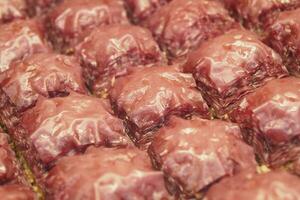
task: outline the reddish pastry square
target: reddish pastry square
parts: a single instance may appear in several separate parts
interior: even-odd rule
[[[139,23],[145,20],[149,17],[155,12],[163,6],[172,0],[125,0],[127,6],[132,19],[133,19],[133,22],[138,23]]]
[[[90,31],[96,27],[100,27],[104,25],[115,24],[123,24],[128,22],[125,9],[122,0],[66,0],[56,6],[52,11],[47,14],[46,24],[48,28],[48,32],[50,39],[53,43],[55,48],[64,52],[65,53],[72,53],[75,45],[82,41],[90,32]]]
[[[17,107],[18,111],[23,111],[35,105],[38,98],[42,96],[48,98],[58,96],[66,96],[72,91],[80,93],[87,93],[85,86],[80,65],[75,58],[52,53],[43,53],[41,54],[35,54],[26,58],[22,61],[11,64],[10,69],[0,74],[0,85],[15,106]]]
[[[267,162],[272,166],[279,166],[297,160],[300,156],[300,150],[299,146],[300,136],[300,92],[299,88],[300,84],[300,80],[294,77],[272,80],[262,87],[247,96],[234,111],[229,114],[232,120],[240,124],[243,130],[244,137],[247,142],[254,145],[257,152],[261,159]]]
[[[227,111],[232,109],[244,95],[252,91],[253,89],[262,85],[268,80],[278,77],[286,76],[288,74],[286,69],[282,63],[280,56],[267,46],[260,41],[258,39],[254,34],[248,31],[235,29],[230,31],[223,35],[210,40],[204,43],[195,51],[190,54],[184,67],[184,72],[193,73],[195,79],[198,87],[207,101],[214,110],[218,116],[224,115]]]
[[[103,28],[96,28],[76,49],[76,54],[80,59],[84,68],[85,76],[90,87],[95,94],[99,95],[108,91],[116,78],[127,74],[130,68],[150,66],[156,63],[161,63],[165,61],[164,56],[160,50],[158,45],[153,38],[151,34],[148,30],[141,27],[130,25],[113,25]]]
[[[23,19],[27,17],[27,12],[26,14],[27,9],[26,0],[1,0],[0,3],[0,24],[10,22],[16,19]]]
[[[232,11],[243,23],[246,27],[255,29],[260,28],[266,24],[271,20],[277,16],[280,11],[294,9],[300,6],[300,0],[222,0],[228,9]]]
[[[164,186],[163,174],[158,171],[154,171],[151,167],[150,160],[145,152],[135,149],[107,149],[99,148],[97,149],[91,149],[87,154],[63,158],[57,164],[48,174],[45,179],[45,185],[50,199],[62,199],[66,198],[71,199],[99,199],[103,200],[120,199],[137,199],[160,200],[169,200],[173,199],[168,193]]]
[[[144,68],[140,70],[137,70],[124,77],[117,79],[113,88],[110,93],[110,97],[113,104],[116,108],[118,114],[126,120],[130,135],[137,144],[141,143],[142,144],[147,143],[151,138],[153,131],[164,123],[170,115],[187,116],[196,113],[204,117],[208,117],[208,108],[201,95],[197,90],[195,82],[192,75],[179,72],[172,66],[167,67],[160,67]]]
[[[8,69],[10,64],[14,61],[21,60],[26,56],[31,55],[35,53],[48,52],[49,49],[45,40],[44,35],[44,31],[40,23],[34,19],[29,20],[17,20],[11,23],[7,24],[1,26],[0,35],[0,73]]]
[[[118,146],[125,146],[129,144],[129,141],[125,135],[124,129],[122,121],[114,116],[108,101],[84,95],[73,93],[66,97],[60,97],[38,101],[35,107],[25,112],[22,118],[21,123],[26,131],[25,137],[29,143],[33,145],[37,155],[27,155],[28,158],[35,156],[36,160],[40,160],[43,165],[47,167],[53,164],[58,159],[63,156],[82,152],[90,145],[111,147]]]
[[[300,193],[300,180],[298,177],[291,175],[286,172],[280,171],[275,171],[263,174],[258,174],[244,173],[233,177],[227,178],[218,183],[211,187],[206,196],[205,200],[228,200],[237,199],[248,200],[269,199],[276,200],[291,199],[295,200],[299,199]]]
[[[281,55],[287,67],[292,74],[299,76],[300,74],[300,8],[292,11],[286,11],[279,14],[278,18],[271,23],[266,30],[266,35],[265,42],[275,50]]]
[[[237,25],[229,15],[226,9],[222,5],[222,4],[216,1],[198,0],[174,0],[163,7],[155,13],[149,19],[145,21],[144,25],[151,30],[155,38],[164,50],[167,52],[170,59],[180,58],[184,57],[187,53],[196,48],[204,41],[210,38],[212,38]]]
[[[235,124],[230,123],[218,120],[206,120],[195,117],[190,120],[183,119],[176,117],[172,117],[163,128],[159,129],[153,139],[153,141],[149,147],[148,152],[153,161],[155,167],[161,169],[166,177],[170,186],[175,193],[180,191],[189,196],[197,196],[205,189],[212,184],[226,176],[232,176],[244,170],[256,171],[255,155],[252,148],[243,142],[239,127]]]
[[[7,184],[9,185],[4,185],[0,186],[0,193],[1,199],[6,200],[38,200],[38,197],[29,187],[21,185],[15,184]]]

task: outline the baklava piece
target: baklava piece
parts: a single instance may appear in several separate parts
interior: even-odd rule
[[[276,200],[281,200],[286,199],[295,200],[299,199],[300,193],[300,180],[298,177],[291,175],[286,172],[280,171],[275,171],[264,174],[259,174],[243,173],[239,175],[225,179],[211,187],[206,196],[205,200],[231,200],[235,199],[250,200],[265,200],[269,199]]]
[[[268,80],[280,77],[286,76],[288,73],[282,62],[281,58],[277,53],[257,39],[256,35],[248,31],[235,29],[230,31],[223,35],[210,40],[204,43],[195,51],[189,54],[187,61],[183,67],[184,71],[193,74],[199,89],[208,103],[214,110],[217,116],[223,116],[226,112],[234,107],[244,95],[250,92],[254,89],[262,85]]]
[[[278,18],[271,23],[266,30],[266,35],[265,42],[275,50],[282,56],[284,62],[291,73],[297,76],[300,76],[300,8],[293,11],[289,11],[283,12],[279,14]]]
[[[166,121],[170,115],[176,115],[184,117],[193,114],[197,114],[204,117],[208,117],[208,108],[201,95],[196,88],[196,84],[191,74],[186,74],[179,72],[171,66],[166,67],[159,67],[145,68],[137,70],[124,77],[117,79],[115,84],[110,93],[112,104],[121,118],[125,119],[127,126],[129,130],[129,134],[136,144],[146,144],[150,141],[154,131]]]
[[[245,140],[249,143],[254,145],[256,151],[262,162],[265,162],[272,167],[280,166],[295,161],[300,158],[300,89],[300,80],[293,77],[288,77],[288,78],[272,80],[262,87],[245,97],[238,107],[230,113],[230,118],[241,126]]]
[[[35,160],[40,161],[44,168],[51,167],[53,163],[61,157],[72,154],[80,153],[84,152],[87,147],[92,145],[97,146],[113,147],[126,146],[130,144],[129,140],[126,136],[122,121],[114,116],[108,101],[89,96],[73,93],[66,97],[60,97],[38,101],[35,107],[25,112],[21,120],[21,124],[26,131],[24,136],[29,144],[34,146],[35,151],[35,155],[26,155],[29,160]],[[18,141],[20,145],[24,145]],[[34,165],[37,163],[32,163],[30,164]]]
[[[44,181],[47,189],[49,199],[84,199],[88,200],[99,199],[103,200],[136,199],[159,200],[168,200],[173,199],[166,190],[164,184],[163,174],[158,171],[154,171],[151,167],[151,163],[146,153],[136,149],[114,149],[94,148],[88,150],[87,154],[68,157],[64,158],[58,162],[56,166],[49,172]]]
[[[82,41],[94,28],[104,26],[102,25],[117,24],[121,24],[128,23],[126,12],[122,0],[66,0],[56,6],[52,11],[47,14],[46,21],[46,27],[48,27],[48,37],[53,42],[54,48],[61,51],[65,53],[73,53],[75,45]]]
[[[165,61],[164,56],[160,50],[158,45],[153,38],[151,34],[148,30],[141,27],[130,25],[111,25],[106,27],[95,29],[76,49],[76,55],[81,60],[84,70],[84,74],[89,86],[93,92],[98,95],[105,94],[111,87],[114,82],[115,78],[126,75],[130,68],[150,66],[156,63],[161,63]]]
[[[40,54],[36,54],[29,56],[22,61],[11,64],[10,69],[0,74],[0,86],[8,96],[12,102],[17,108],[17,110],[22,112],[27,109],[35,105],[40,96],[48,98],[58,96],[66,96],[72,91],[85,94],[87,92],[85,86],[80,65],[75,58],[52,53],[42,53]]]
[[[149,147],[148,151],[155,167],[162,170],[166,178],[169,185],[169,190],[175,193],[181,191],[188,197],[200,195],[207,187],[225,177],[232,176],[244,170],[256,171],[256,164],[253,149],[242,140],[241,134],[238,125],[218,120],[207,120],[196,117],[189,120],[172,117],[166,125],[157,132],[153,139],[152,143]]]
[[[44,37],[44,31],[40,23],[34,19],[29,20],[16,20],[8,24],[1,25],[0,34],[0,73],[8,69],[10,64],[14,61],[21,60],[25,57],[37,53],[48,52],[50,51]]]
[[[162,49],[168,53],[168,57],[172,60],[180,60],[185,57],[187,53],[196,48],[204,41],[214,37],[223,33],[227,30],[237,25],[229,15],[226,9],[222,5],[221,3],[215,1],[201,0],[175,0],[164,6],[155,13],[147,20],[142,24],[151,30],[155,38],[160,45]]]

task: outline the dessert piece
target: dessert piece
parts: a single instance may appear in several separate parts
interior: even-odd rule
[[[187,61],[183,68],[183,72],[193,73],[199,89],[208,103],[214,110],[218,116],[224,115],[227,111],[232,109],[244,95],[250,92],[255,88],[263,85],[268,80],[278,77],[286,76],[288,74],[286,69],[283,65],[280,56],[267,46],[257,39],[257,37],[252,33],[248,31],[235,29],[230,31],[223,35],[210,40],[202,44],[199,49],[189,54]]]
[[[167,52],[170,59],[182,60],[187,53],[196,48],[204,41],[214,37],[223,33],[227,30],[237,25],[229,15],[226,9],[219,2],[204,0],[174,0],[165,6],[164,6],[155,13],[147,20],[143,24],[152,31],[155,38],[161,46],[161,48]]]
[[[0,186],[0,193],[1,199],[6,200],[38,200],[38,198],[37,196],[29,187],[21,185],[15,184],[7,184],[9,185],[4,185]]]
[[[298,177],[291,175],[286,172],[280,171],[275,171],[264,174],[259,174],[243,173],[239,175],[232,177],[224,179],[210,188],[204,200],[230,200],[234,199],[251,200],[266,200],[270,199],[275,200],[282,200],[284,199],[295,200],[299,199],[300,193],[300,180]]]
[[[158,171],[154,171],[151,167],[150,161],[146,153],[140,150],[131,148],[127,149],[93,148],[83,155],[72,156],[61,159],[54,168],[50,170],[44,181],[47,191],[49,199],[84,199],[88,200],[99,199],[103,200],[136,199],[159,200],[166,200],[173,199],[168,193],[164,186],[163,174]]]
[[[300,0],[222,0],[228,9],[232,11],[243,23],[246,27],[255,29],[260,28],[265,25],[271,20],[277,16],[280,11],[294,9],[300,6]]]
[[[1,25],[0,36],[0,73],[8,69],[10,64],[14,61],[21,60],[25,57],[37,53],[46,52],[50,51],[46,42],[44,38],[44,31],[38,21],[34,19],[29,20],[16,20],[8,24]]]
[[[27,13],[26,12],[27,8],[25,0],[1,0],[0,3],[0,24],[10,22],[16,19],[23,19],[27,17]]]
[[[112,105],[116,107],[116,111],[121,118],[125,119],[130,136],[137,144],[145,144],[149,142],[154,131],[159,127],[163,125],[170,115],[176,115],[184,117],[193,114],[197,114],[204,117],[208,117],[209,113],[208,108],[201,95],[196,88],[196,84],[191,74],[186,74],[179,72],[171,66],[167,67],[159,67],[145,68],[137,70],[124,77],[117,79],[114,86],[110,92],[110,96],[112,103]]]
[[[156,63],[160,63],[164,61],[164,56],[161,52],[158,45],[153,38],[151,34],[148,30],[141,27],[130,25],[111,25],[104,28],[96,28],[76,49],[76,54],[80,59],[84,68],[84,73],[87,80],[88,84],[93,92],[98,95],[105,93],[110,89],[116,77],[125,76],[130,68],[150,66]]]
[[[129,11],[129,15],[130,15],[134,23],[139,23],[145,20],[150,16],[164,5],[171,1],[172,0],[125,0],[127,6]]]
[[[20,176],[19,169],[18,164],[17,164],[15,155],[10,146],[8,140],[8,136],[0,130],[0,177],[0,184],[3,184],[9,182],[14,182],[18,179],[20,179],[21,182],[22,177],[18,176],[19,174]],[[0,194],[1,198],[3,197]],[[1,185],[0,187],[1,189]]]
[[[284,62],[291,73],[297,76],[300,76],[300,8],[293,11],[289,11],[283,12],[279,14],[278,18],[271,23],[266,30],[266,35],[265,42],[279,53],[282,57]]]
[[[261,160],[268,163],[271,167],[275,167],[295,161],[300,157],[300,89],[300,80],[293,77],[288,78],[272,80],[262,87],[245,97],[245,98],[236,109],[229,114],[231,119],[235,122],[239,123],[242,129],[245,140],[249,143],[254,145],[255,149]]]
[[[176,193],[180,191],[187,196],[196,196],[210,185],[223,178],[228,176],[232,176],[244,170],[256,171],[256,165],[254,153],[252,148],[243,142],[239,127],[231,123],[218,120],[207,120],[194,117],[190,120],[187,120],[176,117],[172,117],[163,128],[159,129],[153,139],[153,141],[149,147],[148,151],[155,167],[162,170],[169,184],[169,191]]]
[[[130,143],[125,134],[125,133],[122,121],[114,116],[108,101],[85,95],[72,93],[66,97],[59,97],[50,99],[46,99],[38,101],[35,107],[25,112],[20,123],[24,128],[26,132],[23,136],[27,141],[24,142],[34,145],[35,154],[26,155],[29,160],[39,160],[43,166],[48,167],[61,157],[67,155],[84,152],[87,147],[92,145],[110,147],[126,146]],[[23,146],[22,141],[18,141],[19,145]],[[34,165],[37,163],[32,163],[30,164]]]
[[[125,9],[122,0],[66,0],[56,6],[52,11],[47,14],[46,25],[48,28],[49,39],[51,40],[56,50],[60,50],[65,53],[72,53],[75,45],[82,41],[90,32],[90,31],[96,27],[100,27],[104,25],[115,24],[119,24],[128,23]]]
[[[82,71],[79,64],[75,58],[52,53],[43,53],[39,54],[36,54],[29,56],[22,61],[13,63],[10,65],[10,69],[0,74],[0,86],[9,97],[12,102],[17,108],[21,112],[35,105],[38,98],[42,96],[48,98],[58,96],[66,96],[72,91],[80,93],[86,93],[86,90],[82,76]]]

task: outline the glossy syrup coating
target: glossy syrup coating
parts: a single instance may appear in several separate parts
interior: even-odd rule
[[[230,114],[230,118],[234,121],[240,124],[243,130],[244,137],[249,143],[254,145],[259,156],[266,161],[272,166],[279,166],[295,160],[300,157],[299,145],[300,137],[300,87],[300,80],[293,77],[288,77],[288,78],[272,80],[265,85],[246,97],[234,111]]]
[[[38,200],[38,198],[37,196],[29,187],[21,185],[15,184],[7,184],[9,185],[4,185],[0,186],[0,195],[1,199],[6,200]]]
[[[27,17],[27,13],[26,12],[27,8],[25,0],[1,0],[0,3],[0,24],[10,22],[16,19],[23,19]]]
[[[223,35],[210,40],[204,43],[195,51],[189,54],[187,61],[183,68],[184,72],[193,73],[199,89],[207,101],[214,109],[218,116],[222,116],[236,105],[243,96],[258,87],[262,85],[268,80],[288,75],[286,68],[282,65],[282,60],[278,54],[270,48],[264,44],[252,33],[249,31],[236,29],[229,31]]]
[[[280,11],[287,10],[291,10],[296,8],[300,6],[300,0],[222,0],[228,9],[232,11],[243,23],[246,27],[250,28],[254,28],[254,29],[263,27],[266,24],[271,20],[277,16]]]
[[[8,136],[4,133],[0,133],[0,178],[0,182],[1,184],[12,181],[17,178],[18,173],[18,169],[15,155],[10,146],[8,142]],[[0,187],[1,189],[1,185]]]
[[[8,24],[1,25],[0,34],[0,73],[10,68],[8,67],[13,61],[22,60],[23,58],[36,53],[48,52],[50,51],[44,37],[44,31],[40,23],[34,19],[29,20],[17,20]]]
[[[210,185],[226,176],[232,176],[244,170],[250,170],[255,171],[256,165],[253,149],[243,142],[239,127],[235,124],[217,120],[207,120],[195,117],[189,120],[183,119],[176,117],[172,117],[163,128],[159,129],[153,139],[153,141],[149,147],[148,152],[153,161],[155,167],[161,169],[168,180],[168,182],[175,193],[180,189],[184,193],[189,196],[193,196],[198,194]]]
[[[164,56],[160,50],[158,45],[153,38],[151,34],[148,30],[141,27],[130,25],[112,25],[102,28],[96,28],[76,49],[76,54],[80,59],[84,68],[84,73],[88,83],[92,90],[96,94],[100,94],[101,92],[109,90],[116,78],[127,74],[130,68],[150,66],[156,63],[161,63],[165,61]]]
[[[154,171],[151,167],[150,161],[146,153],[137,149],[114,149],[94,148],[89,150],[86,154],[68,157],[64,158],[58,162],[56,166],[50,171],[45,179],[45,183],[47,190],[49,199],[61,200],[68,199],[79,199],[92,200],[96,199],[107,200],[127,200],[131,199],[142,200],[169,200],[173,199],[168,193],[164,186],[163,173],[158,171]]]
[[[165,5],[172,0],[125,0],[127,6],[129,11],[129,14],[132,18],[133,22],[138,23],[140,23],[145,20],[149,17],[159,9],[163,6]]]
[[[300,8],[292,11],[287,11],[280,13],[276,19],[271,23],[266,30],[266,35],[265,42],[275,50],[282,56],[287,67],[291,73],[297,76],[300,76]]]
[[[275,171],[264,174],[259,174],[243,173],[239,175],[232,177],[224,179],[220,182],[211,187],[206,196],[205,200],[231,200],[235,199],[248,200],[298,200],[300,195],[300,179],[297,177],[282,171]]]
[[[66,0],[56,6],[52,11],[48,13],[47,18],[45,22],[48,28],[49,39],[53,42],[55,48],[62,51],[66,53],[72,53],[75,45],[82,41],[94,28],[104,26],[102,25],[117,24],[123,24],[128,22],[125,9],[122,0]]]
[[[116,106],[117,113],[126,120],[129,129],[129,133],[133,140],[138,143],[147,143],[151,139],[152,131],[162,125],[167,120],[170,115],[186,116],[194,113],[204,117],[208,117],[208,107],[201,95],[196,88],[196,84],[191,74],[185,74],[177,71],[173,66],[163,67],[156,66],[158,67],[146,68],[137,70],[126,76],[118,79],[110,93],[110,97],[114,106]]]
[[[84,83],[82,76],[82,70],[80,65],[74,57],[65,56],[53,53],[43,53],[41,54],[36,54],[29,56],[22,61],[13,63],[10,67],[10,69],[0,74],[0,85],[4,91],[9,97],[14,105],[16,106],[19,111],[23,111],[35,105],[38,98],[42,96],[48,98],[58,96],[66,96],[72,91],[85,94],[87,92]]]
[[[52,164],[54,162],[60,157],[70,154],[79,153],[85,150],[87,146],[93,145],[110,147],[117,146],[125,146],[129,144],[129,141],[125,135],[122,121],[114,116],[108,101],[89,96],[73,93],[66,97],[60,97],[38,101],[38,102],[34,108],[24,113],[21,123],[27,132],[27,140],[33,144],[36,150],[37,159],[40,159],[45,166]]]
[[[163,7],[155,13],[147,20],[143,24],[152,31],[155,38],[161,46],[161,48],[167,52],[170,59],[180,58],[184,57],[187,53],[196,48],[204,41],[210,38],[212,38],[220,34],[236,25],[233,19],[229,15],[227,11],[219,2],[203,0],[174,0]]]

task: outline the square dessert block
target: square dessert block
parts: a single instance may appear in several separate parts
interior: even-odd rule
[[[6,200],[37,200],[39,199],[37,195],[32,191],[30,187],[18,184],[9,184],[5,185],[1,185],[0,188],[0,195],[1,199]]]
[[[112,103],[120,117],[126,120],[130,137],[138,144],[144,144],[150,141],[154,131],[159,127],[163,125],[170,115],[176,115],[184,117],[193,114],[197,114],[204,117],[208,117],[209,115],[208,107],[202,97],[201,93],[197,91],[195,82],[191,74],[185,74],[178,71],[172,66],[165,67],[161,66],[136,70],[124,77],[117,79],[114,86],[110,92],[110,96]]]
[[[65,53],[73,53],[75,45],[82,41],[90,32],[94,28],[103,26],[103,25],[128,23],[126,12],[122,0],[66,0],[59,4],[47,14],[46,21],[45,23],[48,28],[48,32],[49,38],[52,42],[55,49],[59,50]]]
[[[214,37],[223,33],[227,30],[237,25],[233,19],[229,15],[226,9],[222,5],[222,4],[216,1],[200,0],[174,0],[164,6],[155,13],[147,20],[142,24],[151,30],[155,38],[161,46],[161,48],[167,52],[168,56],[171,60],[180,60],[185,57],[187,53],[196,48],[204,41]]]
[[[85,95],[72,93],[68,96],[42,100],[38,101],[35,107],[25,112],[22,117],[20,123],[25,131],[23,137],[26,141],[25,144],[33,145],[35,153],[25,155],[29,160],[33,160],[32,166],[40,164],[45,168],[51,167],[59,158],[68,155],[84,152],[87,147],[92,145],[97,146],[114,147],[130,145],[130,140],[126,137],[122,121],[114,116],[108,101]],[[22,141],[17,141],[23,147]],[[36,159],[39,163],[33,163]],[[17,129],[15,134],[19,133]]]
[[[10,64],[14,61],[21,60],[25,57],[32,54],[36,53],[49,52],[50,50],[45,40],[44,31],[40,23],[35,19],[29,20],[16,20],[8,24],[1,25],[0,34],[0,73],[8,69]]]
[[[244,170],[256,171],[256,164],[253,149],[242,140],[241,134],[238,125],[231,123],[218,120],[208,120],[195,117],[189,120],[183,119],[176,117],[172,117],[163,128],[159,129],[154,137],[152,142],[148,150],[150,156],[155,167],[162,170],[166,178],[170,188],[169,190],[175,193],[182,192],[187,196],[196,196],[203,192],[207,187],[226,176],[232,176]]]
[[[141,27],[130,25],[111,25],[104,28],[97,28],[80,44],[76,47],[76,55],[81,60],[84,71],[85,78],[87,79],[88,84],[93,92],[98,95],[105,94],[110,89],[114,82],[115,78],[126,75],[130,68],[150,66],[156,63],[166,62],[165,58],[160,50],[158,45],[153,38],[150,31]]]
[[[261,28],[278,15],[281,11],[294,9],[300,6],[300,0],[222,0],[227,8],[232,11],[234,15],[241,20],[244,25],[248,28],[256,29]]]
[[[61,159],[53,169],[51,169],[44,180],[45,186],[49,199],[62,199],[66,198],[71,199],[99,199],[103,200],[122,199],[137,199],[160,200],[169,200],[174,199],[168,193],[164,185],[163,174],[159,171],[154,171],[151,167],[151,163],[146,153],[140,150],[132,148],[127,149],[101,148],[93,148],[83,155],[72,156]]]
[[[273,167],[280,166],[295,161],[300,158],[300,148],[299,144],[300,138],[300,80],[293,77],[288,77],[288,78],[272,80],[262,87],[245,97],[238,107],[229,114],[230,118],[241,126],[245,140],[249,143],[254,145],[255,149],[261,160]]]
[[[8,96],[13,104],[17,107],[18,111],[22,112],[27,109],[34,106],[36,102],[40,97],[44,97],[48,98],[58,96],[66,96],[72,91],[80,93],[87,93],[82,75],[82,69],[80,65],[74,57],[65,56],[53,53],[42,53],[29,56],[22,61],[11,63],[10,69],[0,74],[0,86]]]
[[[134,22],[136,23],[140,23],[145,20],[149,17],[159,9],[163,6],[165,5],[172,0],[125,0],[126,5],[129,11],[129,14]]]
[[[221,181],[210,188],[206,196],[205,200],[228,200],[239,199],[243,200],[266,199],[278,200],[289,199],[299,199],[300,193],[300,179],[297,177],[287,173],[283,171],[274,171],[268,173],[262,174],[258,174],[244,173],[237,175],[233,177],[226,178]]]
[[[221,36],[217,37],[206,42],[188,56],[188,58],[183,68],[183,72],[193,73],[199,89],[208,103],[214,110],[218,116],[222,116],[235,106],[244,95],[250,92],[254,89],[262,85],[268,80],[288,75],[286,68],[282,63],[282,60],[278,54],[259,40],[254,34],[246,30],[234,29]]]
[[[16,19],[23,19],[27,17],[27,9],[26,0],[1,0],[0,3],[0,24],[10,22]]]
[[[292,11],[286,11],[279,14],[277,18],[270,23],[266,30],[265,42],[282,56],[284,62],[288,69],[293,75],[300,76],[300,8]]]

